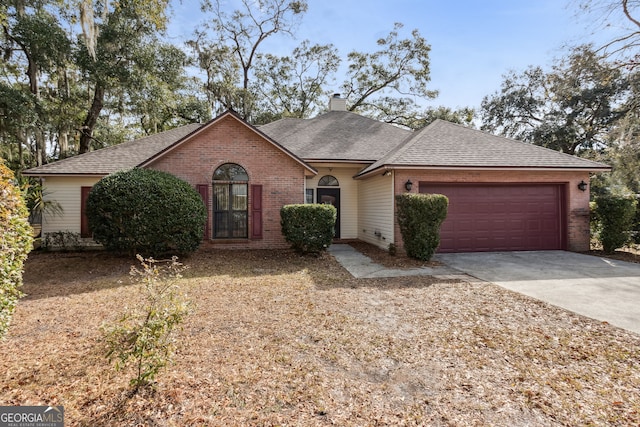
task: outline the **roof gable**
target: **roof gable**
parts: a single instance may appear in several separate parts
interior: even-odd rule
[[[402,167],[461,168],[525,168],[601,170],[610,170],[609,166],[528,143],[492,134],[442,120],[437,120],[407,139],[395,149],[363,171],[358,175],[363,175],[384,166],[397,168]]]
[[[228,109],[228,111],[211,120],[207,123],[203,125],[195,131],[167,146],[142,162],[137,166],[144,167],[149,165],[161,158],[170,152],[196,138],[202,133],[224,120],[228,118],[235,120],[240,125],[257,134],[268,143],[278,150],[284,153],[306,169],[308,171],[315,175],[317,171],[300,158],[294,153],[257,128],[249,124],[241,118],[234,112]]]
[[[248,124],[232,111],[228,111],[204,124],[191,124],[156,134],[64,159],[24,171],[23,174],[29,176],[64,175],[86,175],[105,176],[118,171],[147,166],[173,150],[191,140],[207,129],[226,118],[232,118],[237,121],[239,125],[244,126],[257,134],[274,147],[283,152],[305,168],[311,175],[318,172],[289,150],[255,127]]]

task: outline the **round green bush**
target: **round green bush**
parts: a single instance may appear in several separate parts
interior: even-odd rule
[[[86,210],[89,225],[95,241],[102,244],[107,250],[152,256],[175,254],[186,255],[196,250],[202,241],[207,212],[200,196],[188,183],[168,173],[148,169],[137,168],[120,172],[105,177],[94,186],[87,199]]]
[[[308,253],[318,253],[324,251],[331,245],[335,232],[335,226],[337,215],[337,211],[335,207],[329,204],[295,204],[283,206],[280,211],[282,232],[286,241],[292,244],[292,248],[298,252],[305,254]]]
[[[13,313],[19,299],[22,295],[19,289],[22,283],[23,264],[32,248],[33,232],[28,220],[29,214],[19,190],[14,184],[14,175],[0,159],[0,339],[6,334]]]

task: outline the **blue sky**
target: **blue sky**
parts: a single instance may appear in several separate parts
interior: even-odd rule
[[[284,38],[272,39],[264,47],[271,53],[286,55],[303,40],[308,39],[313,43],[334,44],[344,59],[350,50],[375,51],[377,38],[387,36],[396,21],[404,24],[402,34],[408,37],[413,29],[418,29],[431,46],[431,88],[440,92],[435,100],[421,103],[428,106],[465,107],[479,107],[483,97],[499,90],[503,75],[511,70],[522,71],[530,65],[549,66],[554,58],[563,55],[563,46],[594,40],[587,21],[576,16],[575,0],[460,0],[456,1],[428,0],[309,0],[309,9],[296,33],[296,39]],[[193,33],[193,29],[206,18],[200,13],[199,0],[174,0],[174,14],[169,31],[175,42],[189,38]],[[338,91],[339,80],[330,91]],[[231,6],[235,0],[227,0]]]

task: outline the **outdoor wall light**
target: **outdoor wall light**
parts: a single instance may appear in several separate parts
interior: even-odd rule
[[[407,191],[411,191],[413,183],[409,180],[407,180],[405,184],[405,188]]]
[[[582,180],[577,186],[579,190],[584,191],[586,191],[587,187],[587,183],[586,183]]]

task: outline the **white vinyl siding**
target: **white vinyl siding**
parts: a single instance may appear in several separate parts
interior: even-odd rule
[[[359,222],[358,239],[372,244],[384,249],[388,248],[389,244],[394,243],[394,211],[393,176],[383,176],[380,174],[358,182],[360,191],[358,200],[359,204]]]
[[[317,185],[319,180],[326,175],[330,175],[335,177],[339,183],[339,187],[326,187],[329,188],[340,188],[340,239],[354,239],[358,237],[358,193],[359,181],[354,181],[353,176],[357,174],[362,167],[343,167],[337,166],[330,169],[327,167],[317,167],[318,174],[312,178],[307,180],[307,189],[314,189],[314,197],[317,197]]]
[[[43,234],[60,231],[66,231],[80,234],[81,220],[81,187],[86,186],[91,187],[101,179],[101,177],[47,177],[43,184],[47,193],[45,198],[59,203],[63,209],[63,214],[58,216],[48,215],[44,215],[43,219],[42,230]]]

